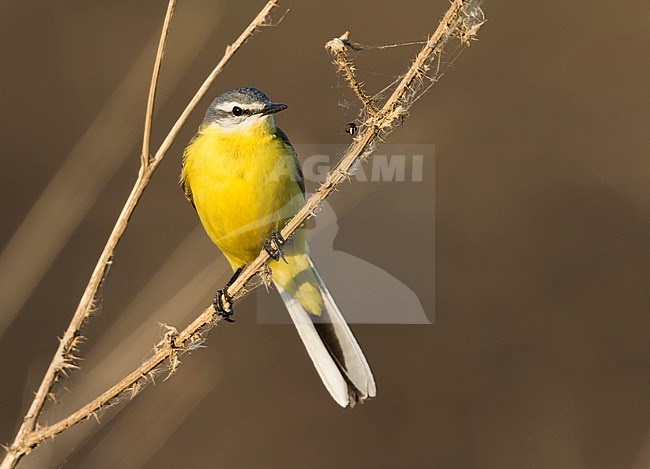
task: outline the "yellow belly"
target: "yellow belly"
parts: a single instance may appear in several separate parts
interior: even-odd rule
[[[209,127],[201,130],[186,151],[183,177],[191,190],[194,204],[204,228],[212,240],[226,256],[232,267],[236,269],[253,260],[263,247],[264,240],[275,229],[281,228],[288,218],[292,217],[301,207],[304,199],[296,180],[297,169],[292,149],[266,129],[233,135]]]

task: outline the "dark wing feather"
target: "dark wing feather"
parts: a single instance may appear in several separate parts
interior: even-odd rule
[[[286,134],[278,127],[276,127],[275,137],[282,141],[284,145],[290,149],[294,159],[296,170],[296,181],[300,188],[303,195],[305,194],[305,187],[304,178],[302,170],[301,165],[296,152],[294,148],[288,138]]]
[[[195,210],[197,210],[193,200],[193,196],[191,188],[186,178],[181,177],[180,183],[185,196]],[[187,149],[191,146],[200,134],[196,133],[192,138],[188,145],[186,147],[183,154],[182,161],[182,168],[183,170],[186,160]],[[181,174],[184,174],[182,170]]]

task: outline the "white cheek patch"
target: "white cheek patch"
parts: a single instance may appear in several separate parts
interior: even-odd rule
[[[224,119],[220,119],[218,123],[217,121],[211,125],[218,125],[223,131],[232,132],[245,132],[261,125],[274,125],[274,121],[273,116],[267,115],[255,114],[255,115],[244,117],[235,117]]]
[[[238,126],[237,125],[242,123],[242,117],[231,117],[222,118],[214,122],[210,125],[215,125],[224,129],[230,130]]]

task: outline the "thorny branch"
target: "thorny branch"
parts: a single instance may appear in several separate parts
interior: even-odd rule
[[[358,166],[369,156],[379,140],[386,136],[395,125],[403,121],[422,84],[433,58],[441,53],[452,38],[457,38],[466,45],[474,38],[479,28],[486,21],[480,6],[483,0],[454,0],[435,31],[415,59],[396,88],[376,115],[371,115],[360,127],[361,131],[338,164],[327,176],[325,181],[320,187],[307,201],[303,207],[284,227],[281,234],[286,239],[308,219],[315,214],[323,200],[342,182],[352,175]],[[267,251],[262,251],[258,257],[243,270],[237,279],[228,289],[228,294],[234,297],[245,285],[247,281],[263,267],[268,259]],[[332,42],[341,40],[337,38],[325,45],[329,49]]]
[[[82,339],[80,331],[92,312],[97,294],[111,264],[114,251],[126,228],[130,218],[153,174],[188,117],[215,79],[232,57],[258,28],[267,24],[267,18],[272,8],[276,6],[276,0],[269,0],[258,14],[232,45],[228,46],[222,58],[203,83],[176,122],[153,157],[149,159],[150,132],[157,82],[170,24],[176,0],[169,0],[154,67],[145,120],[144,137],[140,168],[137,179],[100,256],[79,304],[38,389],[13,443],[7,448],[7,454],[1,465],[0,469],[14,468],[20,458],[43,440],[42,429],[37,429],[37,421],[43,409],[47,397],[51,395],[51,389],[60,377],[65,375],[67,369],[76,368],[74,354]]]
[[[339,70],[344,76],[348,82],[351,88],[362,103],[364,107],[372,116],[376,115],[378,111],[372,99],[363,90],[364,83],[359,81],[355,74],[355,66],[348,57],[347,52],[348,48],[357,50],[357,47],[349,41],[349,31],[346,31],[343,35],[328,42],[325,47],[334,57],[334,61],[337,65]]]
[[[379,140],[383,139],[391,130],[407,116],[409,108],[417,97],[433,59],[441,54],[450,40],[457,38],[464,44],[469,44],[485,20],[480,8],[481,0],[454,0],[439,25],[406,72],[396,88],[380,109],[372,112],[364,93],[359,93],[350,79],[351,87],[370,115],[360,126],[360,132],[339,163],[328,175],[326,180],[298,213],[286,224],[281,234],[286,239],[316,212],[323,200],[342,182],[347,179],[371,153]],[[43,441],[56,435],[82,421],[97,415],[98,411],[113,404],[123,397],[133,397],[158,373],[167,368],[171,375],[179,364],[179,355],[196,349],[204,342],[207,332],[221,320],[212,306],[203,311],[193,322],[180,332],[170,328],[163,339],[157,344],[152,355],[121,381],[69,416],[51,425],[27,432],[10,447],[2,468],[14,467],[19,458]],[[228,289],[228,294],[236,298],[245,291],[247,282],[257,275],[267,275],[268,254],[262,250],[260,255],[242,271],[237,280]],[[333,53],[341,71],[345,73],[346,68],[353,72],[354,68],[346,53],[347,33],[329,42],[326,47]],[[182,123],[198,100],[196,95],[151,161],[150,169],[155,167],[175,136]],[[274,3],[270,1],[247,30],[249,34],[262,23]],[[237,42],[227,49],[226,55],[231,54]],[[14,462],[6,463],[10,455]],[[209,83],[198,91],[207,89]]]

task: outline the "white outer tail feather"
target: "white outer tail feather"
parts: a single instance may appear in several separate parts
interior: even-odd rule
[[[292,297],[278,285],[276,285],[295,326],[325,386],[337,403],[343,407],[354,406],[358,400],[362,402],[367,398],[376,396],[376,385],[371,371],[363,353],[346,322],[310,258],[309,263],[317,282],[317,286],[326,310],[319,318],[309,314],[305,310],[296,299]],[[333,331],[343,354],[345,366],[340,365],[328,348],[316,328],[314,321],[327,322],[333,324]]]

